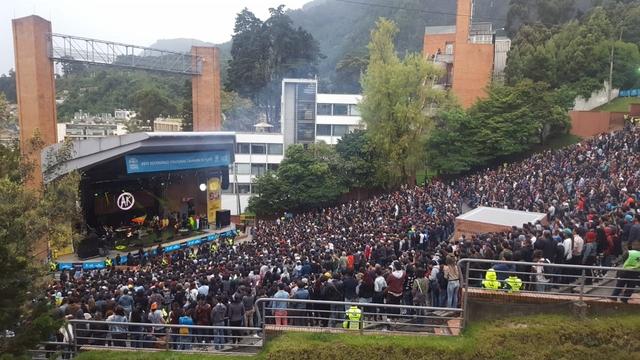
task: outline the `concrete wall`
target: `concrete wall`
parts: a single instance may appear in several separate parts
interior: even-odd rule
[[[213,47],[198,47],[194,46],[191,50],[191,54],[203,58],[201,75],[192,76],[193,120],[193,131],[219,131],[221,128],[220,86],[220,75],[219,52],[217,48]]]
[[[588,99],[586,99],[580,96],[576,97],[574,106],[573,111],[586,111],[594,109],[598,107],[607,103],[609,94],[609,85],[605,82],[604,86],[601,90],[594,91]],[[611,98],[613,99],[617,98],[619,93],[619,89],[611,89]]]

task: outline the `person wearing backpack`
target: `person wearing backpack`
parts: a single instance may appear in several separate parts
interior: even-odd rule
[[[416,277],[412,284],[413,306],[420,306],[424,307],[428,306],[429,299],[427,295],[429,290],[429,283],[426,271],[422,268],[418,268],[415,273]],[[422,316],[426,315],[426,310],[418,310],[415,315]],[[417,318],[418,323],[424,323],[424,317]]]
[[[447,292],[448,282],[446,276],[445,278],[444,265],[439,263],[438,270],[436,276],[436,280],[437,284],[439,297],[438,300],[438,307],[446,307],[447,303]]]
[[[180,327],[178,332],[179,334],[179,339],[178,350],[191,350],[192,338],[191,333],[191,329],[188,327]],[[193,319],[191,318],[191,314],[192,310],[187,310],[186,312],[181,309],[177,310],[179,317],[178,321],[179,325],[194,325]]]

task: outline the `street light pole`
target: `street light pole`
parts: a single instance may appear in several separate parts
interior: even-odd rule
[[[613,41],[611,46],[610,61],[609,77],[608,86],[608,102],[610,102],[612,97],[612,87],[613,87],[612,83],[613,69],[614,59],[614,55],[615,41]],[[621,41],[622,40],[623,28],[620,29],[619,41]]]

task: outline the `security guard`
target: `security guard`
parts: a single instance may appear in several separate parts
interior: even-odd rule
[[[58,267],[58,264],[56,262],[52,261],[49,264],[50,271],[53,272],[57,271]]]
[[[505,281],[504,289],[508,290],[509,293],[515,292],[519,292],[521,289],[523,284],[521,279],[514,274],[510,274],[508,278]]]
[[[619,298],[622,302],[627,303],[634,291],[636,284],[640,283],[640,250],[634,250],[630,249],[623,254],[624,263],[623,264],[623,269],[617,272],[617,279],[615,287],[612,294],[612,297],[617,300]],[[631,243],[628,244],[629,248],[631,248]],[[627,259],[624,259],[625,255]]]
[[[168,265],[168,261],[166,256],[163,256],[161,261],[161,265],[164,267],[166,267]]]
[[[497,280],[497,276],[495,271],[493,268],[489,268],[491,269],[488,269],[485,275],[485,280],[482,281],[482,284],[483,288],[489,289],[496,290],[500,289],[501,285],[499,280]]]
[[[218,251],[219,246],[217,242],[214,241],[210,246],[210,252],[214,254]]]
[[[353,330],[358,330],[362,328],[362,324],[361,320],[362,316],[362,312],[357,306],[353,305],[346,311],[346,316],[347,320],[343,321],[342,325],[344,329]]]
[[[107,256],[105,259],[105,265],[108,269],[109,268],[113,266],[113,262],[112,259],[111,259]]]

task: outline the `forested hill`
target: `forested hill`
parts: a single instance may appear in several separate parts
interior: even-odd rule
[[[455,24],[456,0],[397,0],[393,1],[371,0],[314,0],[307,4],[302,9],[290,11],[289,14],[296,25],[300,26],[312,34],[315,39],[319,41],[322,53],[326,56],[319,65],[320,78],[324,80],[334,80],[336,65],[346,56],[363,54],[372,28],[379,17],[384,17],[394,20],[399,28],[396,47],[401,54],[407,51],[421,51],[425,26],[451,25]],[[495,28],[504,28],[510,0],[475,0],[474,21],[483,21],[492,22]]]
[[[391,1],[353,0],[313,0],[300,9],[287,12],[295,24],[306,30],[319,42],[324,58],[320,60],[318,70],[323,86],[330,87],[324,90],[332,91],[331,86],[326,84],[336,82],[335,74],[336,66],[344,57],[363,56],[370,32],[379,16],[395,20],[400,30],[397,39],[397,48],[399,52],[412,51],[421,51],[425,25],[453,25],[455,21],[456,0],[397,0]],[[496,28],[504,27],[510,0],[475,0],[474,21],[485,21],[492,22]],[[189,51],[191,45],[212,45],[209,43],[195,39],[163,39],[154,43],[150,47],[182,52]],[[223,69],[230,56],[230,42],[219,45]],[[348,88],[357,87],[357,83],[350,82],[335,90],[356,90]],[[272,6],[277,7],[277,0]]]

